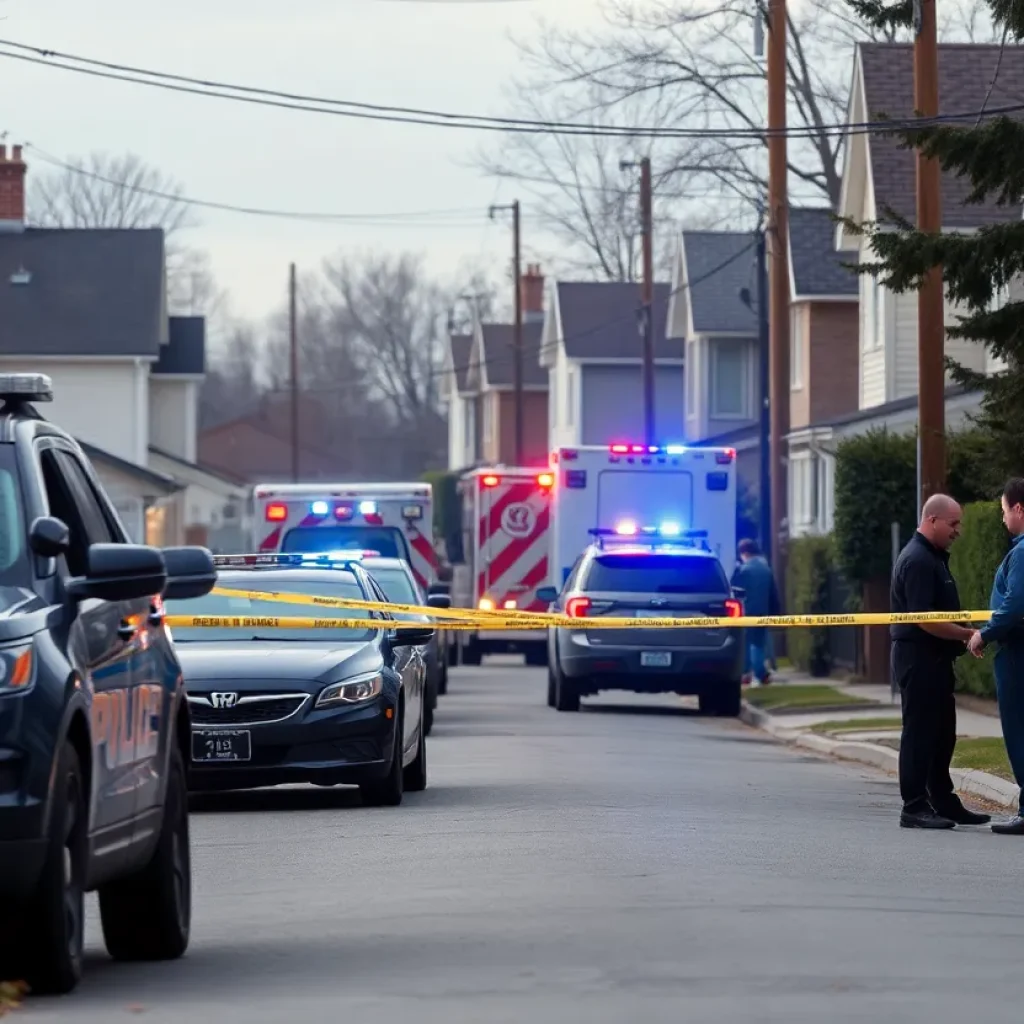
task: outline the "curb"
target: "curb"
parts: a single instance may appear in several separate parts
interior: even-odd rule
[[[851,761],[892,772],[898,772],[899,753],[889,748],[865,742],[836,740],[799,729],[788,728],[773,716],[743,701],[741,708],[740,720],[751,726],[763,731],[785,743],[838,759]],[[1012,811],[1018,810],[1019,790],[1017,786],[996,776],[979,771],[953,768],[949,774],[960,791],[985,799]]]

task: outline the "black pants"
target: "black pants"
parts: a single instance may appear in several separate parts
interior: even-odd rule
[[[926,809],[929,805],[938,813],[960,806],[949,772],[956,741],[956,714],[953,659],[923,643],[896,641],[891,646],[891,668],[902,697],[903,726],[899,757],[900,790],[905,810],[912,812]]]

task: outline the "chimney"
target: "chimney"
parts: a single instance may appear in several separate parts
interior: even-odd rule
[[[12,153],[9,158],[6,145],[0,144],[0,231],[24,231],[25,211],[25,185],[26,165],[22,158],[22,146],[16,145],[12,147]]]
[[[542,321],[544,317],[544,286],[545,280],[538,264],[529,264],[520,281],[520,291],[524,323],[537,322]]]

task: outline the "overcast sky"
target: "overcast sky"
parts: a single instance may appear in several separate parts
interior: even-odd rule
[[[487,206],[516,197],[513,183],[500,184],[460,165],[484,139],[478,132],[376,123],[260,107],[107,81],[3,58],[0,62],[5,103],[0,127],[8,144],[28,142],[64,159],[93,151],[133,152],[180,181],[190,197],[254,207],[339,213],[385,213],[445,210],[444,225],[361,226],[298,222],[205,211],[187,240],[210,251],[219,281],[229,288],[236,313],[257,318],[274,309],[285,293],[289,260],[308,270],[336,250],[373,247],[422,251],[439,274],[454,273],[462,262],[480,259],[493,273],[511,250],[508,227],[487,221]],[[177,0],[173,5],[135,0],[0,0],[0,37],[81,56],[229,82],[346,99],[486,114],[506,113],[501,92],[516,69],[517,53],[507,34],[527,35],[539,15],[582,25],[599,22],[598,0],[526,0],[488,3],[469,0]],[[30,176],[42,167],[28,155]],[[523,256],[532,253],[527,229]]]

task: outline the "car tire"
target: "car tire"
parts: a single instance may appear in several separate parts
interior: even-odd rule
[[[560,669],[556,669],[555,676],[555,709],[560,712],[578,712],[580,707],[580,694],[574,681],[568,679]]]
[[[739,681],[731,681],[720,688],[701,694],[699,698],[700,713],[723,717],[739,717],[741,712],[742,688]]]
[[[525,653],[525,664],[530,667],[543,667],[548,665],[548,656],[547,643],[528,647]]]
[[[175,743],[170,756],[166,797],[159,839],[151,860],[141,872],[101,887],[98,894],[105,947],[112,958],[123,961],[149,961],[178,959],[186,952],[190,937],[192,890],[187,784],[185,769],[180,750]]]
[[[448,679],[448,673],[449,655],[446,649],[442,662],[438,680],[437,691],[438,695],[444,695],[447,693]]]
[[[423,722],[421,726],[416,757],[404,770],[403,777],[403,789],[408,792],[421,792],[427,788],[427,758],[425,736],[427,731]]]
[[[80,761],[74,746],[68,741],[60,753],[46,856],[37,887],[24,916],[26,932],[19,945],[24,966],[20,973],[33,993],[60,995],[72,991],[81,980],[84,939],[84,894],[88,830],[86,793]]]
[[[424,708],[424,713],[422,725],[422,733],[429,736],[433,728],[434,716],[434,708],[428,704],[428,706]]]
[[[479,647],[475,642],[471,641],[462,647],[461,652],[461,664],[467,666],[480,666],[482,662],[482,655]]]
[[[403,722],[401,712],[396,721],[392,760],[387,775],[382,779],[360,785],[359,789],[363,804],[370,807],[399,806],[402,802],[404,791],[404,777],[402,757]]]
[[[548,707],[555,707],[556,701],[557,682],[554,667],[549,664],[548,669],[547,700]]]

